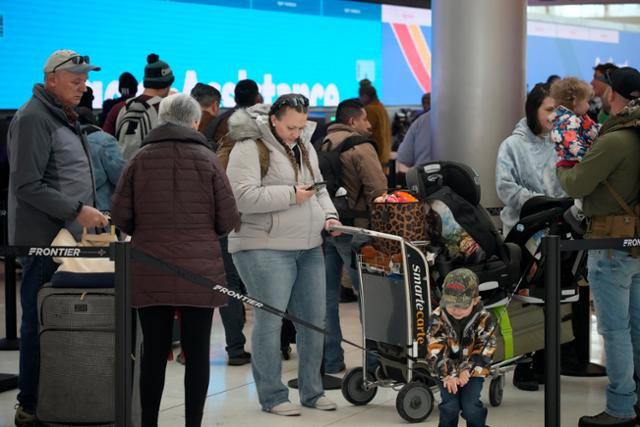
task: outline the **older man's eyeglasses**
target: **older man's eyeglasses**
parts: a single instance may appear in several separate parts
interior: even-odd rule
[[[54,67],[52,71],[55,72],[59,67],[68,62],[72,62],[74,64],[79,65],[84,63],[85,64],[89,64],[90,60],[89,56],[84,56],[76,55],[78,56],[73,56],[60,63]]]

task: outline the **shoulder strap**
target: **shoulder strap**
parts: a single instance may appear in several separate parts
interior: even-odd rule
[[[158,104],[164,99],[158,96],[154,96],[156,97],[151,98],[147,104],[151,106]]]
[[[621,196],[606,179],[604,183],[610,193],[616,201],[623,209],[628,215],[636,217],[637,216],[635,212],[633,210],[625,201]]]
[[[86,135],[89,135],[96,132],[102,131],[102,129],[96,125],[90,124],[91,125],[87,125],[83,130]]]
[[[260,166],[261,178],[265,177],[268,171],[270,158],[270,153],[264,141],[260,137],[256,141],[258,151]]]
[[[212,120],[207,124],[203,130],[203,133],[207,140],[212,141],[213,139],[219,124],[221,120],[221,115],[218,115]],[[218,141],[214,141],[215,144]]]
[[[352,135],[344,140],[344,142],[340,145],[339,149],[340,153],[342,153],[358,145],[365,143],[372,143],[370,139],[366,137],[358,135]]]
[[[493,314],[495,317],[500,328],[500,331],[503,338],[504,348],[504,355],[503,360],[508,360],[513,358],[514,352],[513,331],[509,316],[508,309],[504,306],[500,306],[492,309]]]

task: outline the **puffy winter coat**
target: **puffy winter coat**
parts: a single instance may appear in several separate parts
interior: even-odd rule
[[[239,209],[242,215],[240,228],[229,235],[229,252],[257,249],[292,250],[306,250],[322,245],[322,232],[326,218],[338,216],[326,189],[321,189],[312,197],[300,205],[296,204],[294,185],[309,185],[322,180],[316,152],[310,142],[316,123],[308,122],[302,133],[299,143],[305,144],[313,170],[313,176],[302,161],[301,171],[296,182],[295,171],[285,150],[272,134],[268,122],[265,106],[260,104],[248,109],[238,109],[229,120],[229,136],[235,143],[229,157],[227,172]],[[265,177],[261,176],[257,139],[261,139],[269,151],[269,166]]]
[[[228,180],[218,159],[207,147],[207,140],[195,130],[170,124],[165,124],[153,129],[143,141],[141,150],[131,159],[118,183],[113,199],[112,216],[114,223],[124,231],[132,236],[132,246],[168,262],[203,276],[219,284],[225,285],[225,272],[218,239],[236,226],[239,218],[232,192]],[[142,307],[162,305],[204,307],[214,307],[226,303],[225,297],[204,287],[186,281],[134,260],[132,302],[133,307]]]

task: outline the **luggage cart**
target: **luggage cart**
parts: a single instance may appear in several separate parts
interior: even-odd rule
[[[331,230],[361,238],[388,239],[399,243],[400,257],[395,257],[371,263],[364,259],[361,253],[357,253],[357,269],[361,284],[359,301],[362,326],[362,345],[369,351],[377,351],[380,365],[374,370],[368,368],[367,352],[363,351],[362,366],[351,369],[346,373],[342,383],[342,392],[345,399],[356,406],[366,405],[375,397],[378,387],[388,387],[398,391],[396,406],[399,416],[412,423],[424,421],[432,412],[434,405],[434,390],[438,389],[436,380],[429,371],[427,360],[427,335],[428,319],[432,309],[429,268],[425,253],[418,248],[428,242],[409,242],[401,237],[357,227],[337,226]],[[491,406],[499,406],[503,400],[504,374],[508,366],[520,358],[515,358],[493,365],[489,392]]]

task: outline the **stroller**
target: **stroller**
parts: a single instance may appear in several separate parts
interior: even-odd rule
[[[546,297],[544,286],[544,275],[541,267],[544,263],[540,242],[543,235],[558,235],[565,239],[581,239],[584,232],[568,221],[569,209],[574,203],[573,199],[567,198],[558,199],[541,196],[528,199],[521,209],[520,220],[506,236],[505,241],[516,244],[522,248],[521,279],[519,290],[515,297],[526,303],[537,304],[543,304]],[[564,252],[560,261],[561,267],[561,294],[564,302],[576,302],[579,297],[577,290],[578,283],[586,278],[586,251]]]
[[[492,293],[481,294],[486,305],[505,302],[503,298],[512,295],[526,304],[543,304],[545,300],[543,262],[541,250],[541,240],[544,235],[555,234],[564,239],[581,238],[581,234],[568,222],[566,213],[573,204],[573,199],[556,199],[545,197],[535,197],[526,202],[521,210],[520,220],[504,239],[485,209],[480,204],[480,189],[478,177],[474,170],[466,165],[454,162],[433,162],[413,168],[407,172],[407,184],[423,200],[431,203],[435,200],[441,202],[449,208],[455,220],[479,246],[481,256],[453,259],[443,248],[444,244],[441,234],[433,236],[429,250],[437,254],[435,265],[438,273],[441,278],[454,268],[465,267],[475,271],[486,291],[493,284]],[[578,296],[577,284],[585,275],[586,256],[585,252],[563,253],[561,278],[563,302],[575,302]]]

